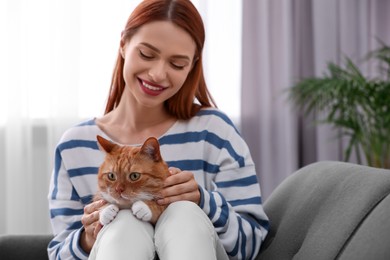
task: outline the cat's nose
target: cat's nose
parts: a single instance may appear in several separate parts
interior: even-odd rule
[[[120,185],[116,186],[115,190],[119,193],[122,193],[124,191],[124,187]]]

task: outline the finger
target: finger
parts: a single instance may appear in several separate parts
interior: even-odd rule
[[[163,205],[167,205],[174,202],[181,201],[191,201],[197,204],[199,204],[200,199],[200,195],[199,191],[195,191],[193,192],[180,194],[180,195],[166,197],[157,201],[158,204]]]
[[[169,167],[168,169],[171,175],[177,174],[178,173],[182,171],[178,168],[174,167]]]
[[[193,175],[191,172],[183,171],[179,172],[181,173],[175,173],[175,174],[170,176],[166,179],[164,183],[164,187],[167,187],[172,186],[190,181],[192,178],[193,180]]]
[[[103,200],[98,200],[100,201],[96,201],[89,204],[84,207],[84,214],[82,217],[81,221],[84,226],[88,225],[96,221],[99,217],[99,210],[106,202]]]
[[[93,232],[93,236],[96,240],[98,234],[102,228],[103,226],[98,222],[96,222],[96,226],[95,224]]]
[[[184,182],[182,183],[181,183],[170,186],[165,187],[161,192],[161,195],[164,197],[168,197],[182,194],[186,193],[190,193],[193,192],[198,189],[198,186],[196,182]]]
[[[81,221],[84,227],[88,226],[99,220],[99,211],[94,211],[93,213],[89,214],[84,214],[82,217]]]
[[[175,201],[184,200],[190,200],[198,203],[200,199],[200,194],[198,185],[195,180],[194,180],[180,184],[175,185],[164,188],[161,192],[162,199],[158,203],[164,204],[168,204]]]
[[[96,211],[105,204],[107,203],[103,200],[99,200],[94,202],[93,202],[89,204],[84,207],[84,213],[89,214],[90,214],[95,211]]]

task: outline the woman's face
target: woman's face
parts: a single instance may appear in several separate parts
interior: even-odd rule
[[[126,86],[137,103],[142,106],[151,107],[161,106],[167,100],[179,91],[186,79],[192,67],[196,47],[195,43],[189,34],[185,31],[171,22],[165,21],[156,21],[142,26],[122,48],[122,55],[125,61],[123,73]]]

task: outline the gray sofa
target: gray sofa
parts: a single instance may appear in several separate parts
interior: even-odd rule
[[[274,260],[293,259],[315,260],[344,259],[373,259],[378,260],[390,258],[390,171],[348,163],[328,161],[311,164],[299,170],[283,181],[265,202],[264,208],[270,219],[270,231],[256,260],[270,259]],[[0,239],[0,260],[14,259],[47,259],[46,247],[52,235],[22,236],[2,235]]]
[[[347,260],[379,260],[390,259],[390,171],[347,163],[337,162],[319,162],[305,167],[301,169],[282,182],[266,201],[264,207],[271,221],[270,231],[263,245],[258,259],[264,260],[271,259],[275,260],[292,259],[325,260],[334,259]]]

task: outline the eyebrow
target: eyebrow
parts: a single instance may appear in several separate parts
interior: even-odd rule
[[[141,42],[140,44],[145,46],[160,54],[162,52],[159,49],[154,46],[150,44],[145,42]],[[186,59],[190,61],[191,60],[189,56],[185,55],[174,55],[171,57],[181,59]]]

